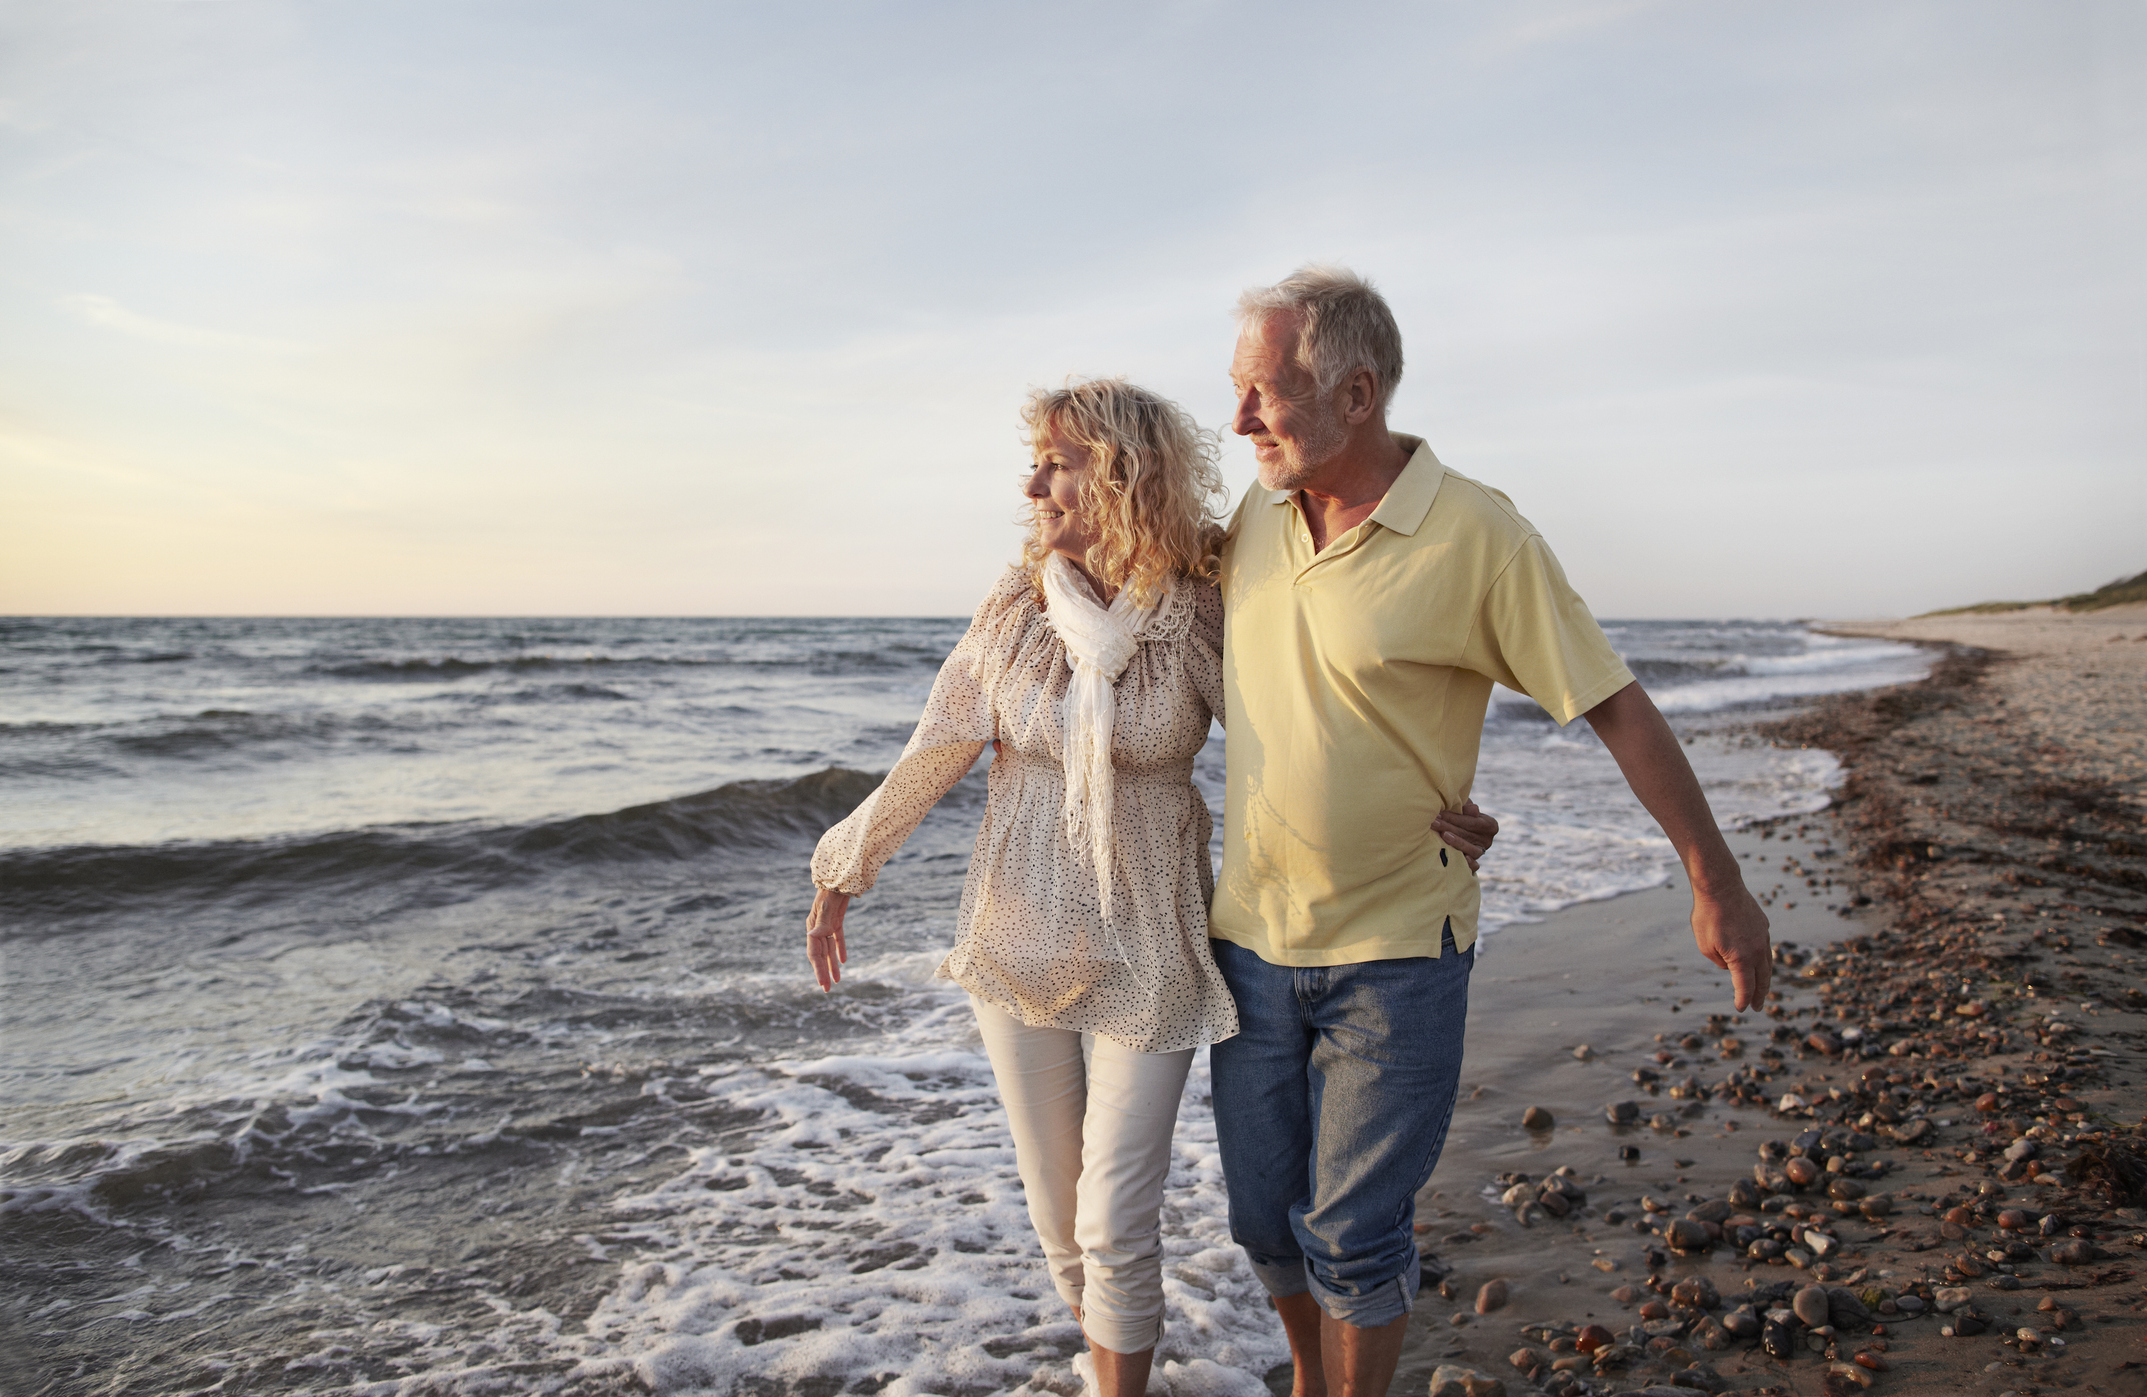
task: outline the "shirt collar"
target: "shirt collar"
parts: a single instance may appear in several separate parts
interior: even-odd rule
[[[1369,518],[1383,527],[1406,536],[1413,535],[1426,518],[1447,471],[1423,439],[1402,433],[1392,433],[1396,443],[1411,453],[1404,467]],[[1294,491],[1269,491],[1269,503],[1278,505],[1294,503]]]

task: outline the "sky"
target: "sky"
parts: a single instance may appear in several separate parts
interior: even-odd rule
[[[1798,0],[1420,0],[1404,4],[723,4],[700,0],[137,0],[0,6],[0,612],[12,614],[966,614],[1017,549],[1024,393],[1077,375],[1127,374],[1224,427],[1235,295],[1317,259],[1371,276],[1396,308],[1408,360],[1390,422],[1516,501],[1602,617],[1868,617],[2085,590],[2147,566],[2147,9],[2133,0]],[[1252,480],[1250,451],[1226,435],[1223,461],[1234,493]]]

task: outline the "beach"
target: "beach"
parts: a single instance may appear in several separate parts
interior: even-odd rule
[[[1920,685],[1829,698],[1754,735],[1839,753],[1848,772],[1829,811],[1732,837],[1754,891],[1774,894],[1777,992],[1766,1014],[1732,1014],[1721,974],[1696,961],[1676,890],[1635,894],[1507,933],[1480,965],[1464,1100],[1420,1225],[1450,1296],[1420,1311],[1398,1392],[1463,1366],[1512,1390],[1611,1391],[1660,1385],[1773,1393],[2147,1391],[2142,1192],[2143,1026],[2138,951],[2147,944],[2147,607],[2075,615],[2034,611],[1828,628],[1937,646],[1937,669]],[[1570,1167],[1585,1203],[1554,1219],[1534,1200],[1557,1169]],[[1570,1010],[1543,1024],[1539,1005],[1553,983]],[[1786,1317],[1814,1284],[1817,1325]],[[1548,1108],[1556,1125],[1530,1131],[1521,1120],[1530,1105]],[[1507,1297],[1486,1315],[1472,1302],[1493,1281]],[[1757,1341],[1770,1313],[1783,1320],[1773,1354]],[[1785,1167],[1795,1158],[1816,1165],[1805,1187]],[[1615,1126],[1605,1114],[1627,1100],[1637,1121]]]
[[[992,1085],[959,991],[936,979],[981,801],[981,769],[955,789],[862,904],[842,990],[821,996],[794,964],[812,838],[865,794],[904,738],[958,622],[125,624],[17,630],[0,777],[15,782],[0,887],[6,899],[10,1093],[0,1214],[9,1275],[0,1338],[36,1393],[1077,1393],[1079,1333],[1044,1283]],[[2086,710],[2064,676],[2090,651],[2084,629],[2047,657],[2023,635],[1742,623],[1611,623],[1609,631],[1676,723],[1785,946],[1777,1016],[1732,1014],[1725,978],[1691,948],[1682,875],[1597,744],[1503,693],[1487,721],[1478,793],[1507,825],[1484,871],[1486,914],[1462,1104],[1418,1221],[1431,1270],[1397,1391],[1420,1391],[1455,1364],[1523,1390],[1633,1390],[1679,1377],[1735,1389],[1820,1390],[1825,1360],[1807,1349],[1779,1365],[1742,1340],[1706,1346],[1755,1279],[1775,1288],[1818,1269],[1675,1253],[1660,1232],[1752,1177],[1758,1146],[1890,1111],[1930,1134],[1845,1151],[1867,1192],[1896,1200],[1878,1224],[1840,1226],[1829,1283],[1905,1288],[1966,1246],[1905,1250],[1949,1224],[1988,1251],[1993,1231],[1922,1215],[1990,1174],[1959,1151],[2030,1126],[2029,1077],[2082,1107],[2041,1128],[2058,1167],[2129,1097],[2122,951],[2140,900],[2050,892],[2138,853],[2051,852],[2039,834],[2005,905],[2072,944],[2032,1017],[2038,1043],[2002,1078],[2004,1110],[1980,1113],[1988,1031],[2025,1043],[2028,1001],[1985,982],[2016,962],[1975,961],[1975,1018],[1932,1000],[1907,1050],[1887,946],[1994,959],[2000,934],[1953,913],[1999,865],[1901,851],[1969,848],[1964,836],[1914,824],[1992,786],[1992,711],[2016,710],[2024,785],[2002,807],[2025,827],[2063,815],[2073,845],[2137,808],[2140,642],[2091,652],[2115,677]],[[1185,1397],[1287,1390],[1281,1332],[1227,1231],[1203,1054],[1188,1085],[1165,1208],[1167,1324],[1157,1388]],[[1980,1288],[1988,1335],[1940,1342],[1941,1318],[1892,1323],[1881,1390],[1929,1391],[1988,1364],[2009,1311]],[[2131,1340],[2115,1281],[2078,1290],[2092,1337],[2020,1361],[2113,1368]],[[1642,1318],[1647,1286],[1703,1273],[1725,1305]],[[2106,1224],[2093,1267],[2022,1263],[2027,1279],[2106,1275],[2131,1251]],[[2081,1193],[2027,1177],[2035,1218],[2099,1219]],[[1588,1323],[1620,1336],[1603,1368],[1562,1348]],[[1857,1074],[1867,1063],[1902,1069],[1901,1099],[1878,1102]],[[1195,773],[1219,805],[1221,733]],[[1477,1317],[1477,1291],[1497,1279],[1508,1299]]]

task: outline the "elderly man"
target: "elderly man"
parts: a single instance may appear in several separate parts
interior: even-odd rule
[[[1261,484],[1241,503],[1225,553],[1228,839],[1210,920],[1217,960],[1237,1000],[1242,1033],[1213,1047],[1214,1100],[1234,1234],[1272,1295],[1292,1345],[1297,1396],[1386,1393],[1419,1283],[1412,1208],[1442,1149],[1457,1089],[1479,887],[1465,860],[1445,852],[1433,826],[1468,799],[1493,682],[1530,694],[1562,725],[1584,715],[1679,853],[1695,895],[1691,921],[1701,954],[1732,973],[1738,1009],[1762,1000],[1770,973],[1767,920],[1746,888],[1675,735],[1605,638],[1541,537],[1503,494],[1447,469],[1422,440],[1389,431],[1385,411],[1403,366],[1399,330],[1382,296],[1350,271],[1313,267],[1241,298],[1233,429],[1254,441]]]

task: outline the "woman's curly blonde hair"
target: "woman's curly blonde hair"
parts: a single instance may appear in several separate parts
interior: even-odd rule
[[[1078,486],[1080,510],[1098,535],[1084,559],[1088,572],[1109,587],[1130,590],[1137,605],[1150,605],[1161,595],[1166,579],[1178,575],[1211,578],[1217,573],[1223,532],[1216,515],[1227,494],[1218,465],[1218,441],[1177,404],[1119,377],[1068,382],[1063,388],[1032,390],[1020,414],[1031,446],[1048,433],[1088,449],[1089,468],[1081,472]],[[1020,562],[1041,596],[1041,570],[1050,553],[1040,542],[1032,512]]]

